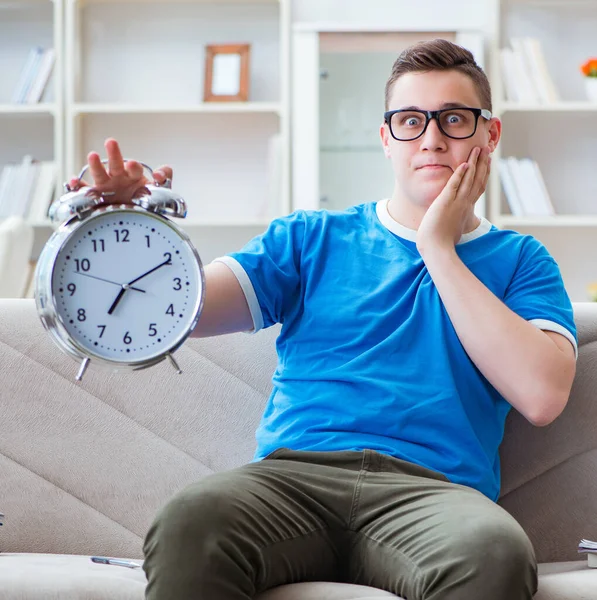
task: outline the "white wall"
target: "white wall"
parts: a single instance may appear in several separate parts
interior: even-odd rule
[[[445,0],[420,0],[416,2],[412,0],[293,0],[292,18],[294,23],[307,22],[342,23],[356,28],[378,24],[388,29],[423,30],[429,26],[429,22],[441,22],[445,30],[480,29],[490,29],[491,0],[453,0],[449,2]]]

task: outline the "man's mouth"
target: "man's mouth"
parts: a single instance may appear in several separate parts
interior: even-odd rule
[[[446,165],[436,164],[431,164],[427,165],[424,165],[420,167],[417,168],[417,170],[437,170],[449,168],[451,168]]]

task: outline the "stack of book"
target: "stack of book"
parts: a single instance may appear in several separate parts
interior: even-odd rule
[[[533,104],[548,104],[560,101],[560,96],[549,72],[540,42],[536,38],[525,37],[523,38],[510,38],[511,47],[505,47],[500,50],[500,61],[506,99],[513,102]]]
[[[516,216],[551,216],[555,214],[555,210],[550,198],[549,194],[539,167],[535,161],[529,158],[518,159],[513,157],[499,159],[499,173],[502,187],[512,214]]]
[[[39,223],[47,221],[47,213],[55,194],[56,184],[56,170],[54,162],[48,161],[37,161],[30,155],[26,155],[19,164],[11,164],[5,165],[0,175],[0,220],[12,216],[19,216],[33,223]]]
[[[589,540],[583,539],[579,544],[578,549],[578,553],[587,553],[588,557],[588,566],[593,568],[597,568],[597,543]]]
[[[12,101],[15,103],[24,104],[37,103],[41,101],[47,88],[54,65],[55,61],[55,52],[53,48],[44,49],[38,45],[30,50],[20,74],[18,83],[14,91]]]

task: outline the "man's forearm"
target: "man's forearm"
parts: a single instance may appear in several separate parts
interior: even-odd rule
[[[574,374],[574,366],[557,346],[546,334],[512,311],[487,288],[463,263],[455,250],[433,249],[425,253],[424,260],[462,345],[479,370],[506,400],[534,424],[547,424],[558,416],[565,406]]]

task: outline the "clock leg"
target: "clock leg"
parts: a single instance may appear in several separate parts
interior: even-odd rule
[[[176,370],[179,375],[180,373],[181,375],[182,371],[174,358],[171,353],[168,353],[167,356],[175,370]]]
[[[79,371],[76,377],[76,381],[81,381],[83,376],[86,371],[90,361],[90,358],[86,357],[87,358],[84,358],[80,366]]]

